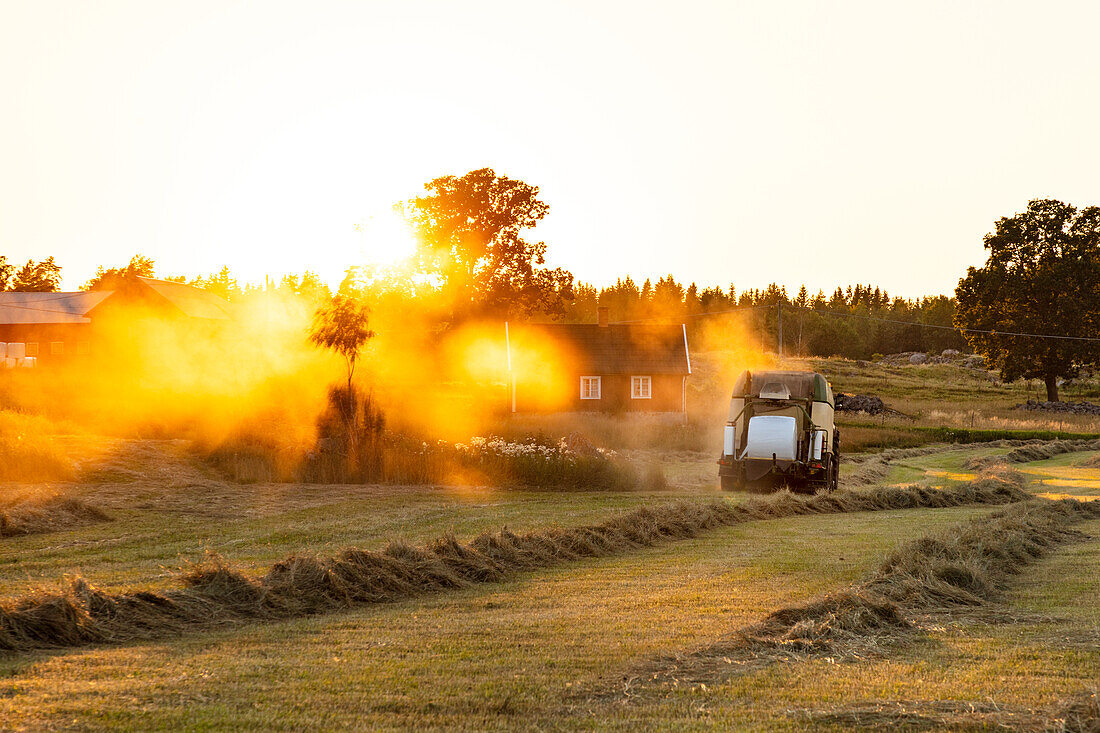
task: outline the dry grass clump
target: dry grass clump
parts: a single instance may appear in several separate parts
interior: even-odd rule
[[[904,616],[897,605],[871,595],[857,591],[846,591],[823,598],[804,606],[782,609],[773,613],[746,633],[745,638],[757,644],[785,651],[808,652],[833,649],[839,642],[854,646],[874,637],[912,630],[913,626]]]
[[[916,632],[911,615],[937,613],[978,606],[999,594],[1008,579],[1053,546],[1079,534],[1071,526],[1082,519],[1100,518],[1100,505],[1069,500],[1055,501],[1029,500],[966,523],[957,531],[924,537],[907,544],[891,555],[873,576],[858,586],[809,603],[773,612],[762,621],[742,630],[730,639],[687,655],[659,661],[649,679],[656,681],[713,681],[734,669],[733,658],[741,668],[809,655],[825,654],[853,657],[880,653]]]
[[[1100,693],[1096,690],[1079,695],[1056,706],[1050,715],[1045,726],[1046,730],[1059,731],[1066,733],[1094,733],[1100,730]]]
[[[73,466],[63,450],[51,436],[55,426],[44,418],[4,410],[0,410],[0,481],[38,482],[70,479],[73,474]]]
[[[709,529],[750,521],[801,515],[979,504],[1004,504],[1028,499],[1015,472],[941,490],[918,487],[890,487],[867,491],[840,491],[808,497],[782,492],[736,504],[724,501],[674,503],[623,513],[600,524],[516,534],[506,529],[480,535],[465,545],[448,535],[420,548],[395,541],[379,553],[350,548],[333,557],[292,556],[274,565],[262,579],[247,578],[213,555],[182,575],[183,588],[158,593],[146,592],[110,594],[95,589],[79,578],[61,593],[39,593],[0,607],[0,650],[10,651],[159,637],[185,629],[317,613],[362,604],[392,601],[505,578],[510,574],[544,568],[561,562],[605,556],[694,536]]]
[[[927,731],[956,730],[1044,730],[1043,717],[1034,710],[1012,708],[992,702],[943,700],[939,701],[892,701],[880,700],[876,701],[812,712],[799,711],[795,717],[817,726],[824,726],[841,729]]]
[[[880,700],[813,711],[791,711],[795,718],[813,725],[865,730],[1016,730],[1057,731],[1061,733],[1094,733],[1100,729],[1100,706],[1096,692],[1081,694],[1053,706],[1047,710],[1006,706],[992,701],[931,700]]]
[[[5,537],[43,533],[110,520],[110,516],[98,508],[78,499],[55,495],[43,498],[33,498],[6,505],[0,509],[0,537]]]

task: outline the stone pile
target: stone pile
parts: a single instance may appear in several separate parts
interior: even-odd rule
[[[835,396],[835,410],[841,412],[861,412],[872,415],[878,415],[889,410],[881,399],[875,396],[861,395],[852,395],[838,392]]]
[[[1079,414],[1100,415],[1100,406],[1092,403],[1086,402],[1038,401],[1029,399],[1027,402],[1016,405],[1014,409]]]
[[[958,364],[966,368],[981,369],[985,367],[985,358],[977,354],[964,355],[954,349],[946,349],[938,355],[921,352],[901,352],[887,355],[881,358],[882,363],[896,366],[907,365],[936,364]]]

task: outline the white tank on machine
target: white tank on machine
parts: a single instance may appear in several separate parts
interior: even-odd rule
[[[789,416],[760,415],[750,418],[747,431],[747,445],[742,458],[770,459],[774,457],[778,460],[796,460],[798,445],[798,427],[796,418]]]

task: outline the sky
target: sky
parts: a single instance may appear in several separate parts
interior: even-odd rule
[[[76,289],[101,265],[121,265],[138,252],[153,258],[161,275],[210,273],[227,264],[242,282],[312,269],[336,284],[347,266],[392,261],[410,246],[391,205],[417,194],[434,177],[485,167],[538,186],[551,211],[530,236],[548,244],[550,263],[598,285],[671,273],[681,282],[752,288],[774,283],[829,290],[843,283],[873,283],[904,297],[951,292],[968,267],[984,263],[983,236],[998,218],[1023,210],[1031,198],[1054,197],[1079,205],[1100,204],[1100,58],[1095,41],[1100,3],[983,2],[472,2],[468,1],[152,2],[0,0],[0,254],[17,263],[53,255],[63,267],[63,288]]]

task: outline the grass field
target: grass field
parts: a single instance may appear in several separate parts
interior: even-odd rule
[[[919,633],[907,643],[854,657],[795,656],[784,663],[729,668],[706,684],[650,685],[644,673],[657,661],[703,649],[778,610],[843,590],[876,573],[886,557],[908,541],[956,529],[997,509],[968,506],[805,516],[750,521],[606,557],[569,561],[492,582],[391,602],[277,621],[252,621],[150,641],[0,655],[0,729],[283,730],[448,728],[453,729],[842,729],[878,727],[925,729],[1068,729],[1091,713],[1100,679],[1100,520],[1075,525],[1082,535],[1029,565],[987,603],[965,612],[916,617]],[[502,526],[521,531],[595,524],[641,506],[746,498],[717,492],[713,452],[679,440],[660,448],[651,436],[619,447],[636,463],[659,463],[669,482],[667,490],[634,492],[526,491],[471,486],[377,486],[232,483],[205,464],[179,441],[57,438],[72,462],[77,481],[0,484],[0,501],[55,496],[88,502],[111,519],[0,540],[0,601],[9,605],[58,586],[74,573],[109,591],[162,590],[177,585],[180,569],[214,551],[246,574],[259,575],[290,554],[331,555],[351,546],[377,551],[396,538],[418,546],[452,532],[461,542]],[[976,461],[1004,458],[1011,448],[974,444],[889,460],[880,483],[944,487],[972,481],[979,472]],[[1018,465],[1037,497],[1100,497],[1100,452],[1078,452]],[[990,416],[1015,397],[1007,390],[977,400]],[[605,433],[630,443],[631,429],[607,423]],[[844,466],[842,485],[862,469],[855,461]],[[876,373],[850,377],[875,384]],[[936,398],[952,402],[954,386]]]

